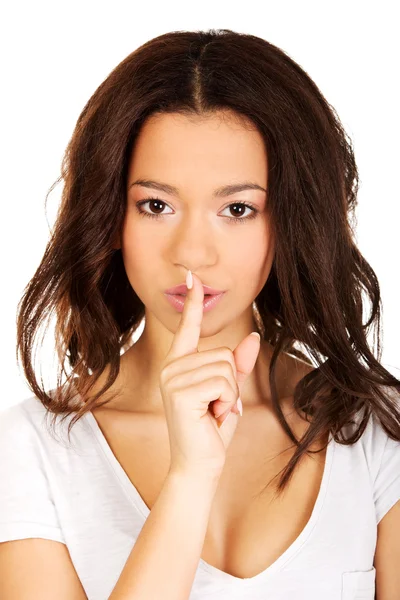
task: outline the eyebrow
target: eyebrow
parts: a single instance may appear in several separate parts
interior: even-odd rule
[[[213,197],[219,198],[226,197],[247,189],[265,191],[267,190],[253,182],[244,181],[244,182],[227,185],[220,187],[214,190]],[[179,189],[174,186],[155,180],[139,178],[129,185],[129,189],[136,185],[158,190],[171,195],[179,196]]]

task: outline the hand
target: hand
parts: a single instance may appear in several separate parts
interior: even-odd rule
[[[260,347],[258,336],[249,335],[241,341],[233,352],[226,346],[201,352],[197,351],[203,316],[203,303],[204,293],[201,280],[193,274],[193,287],[187,294],[180,322],[169,351],[162,364],[160,375],[160,386],[169,434],[171,462],[170,470],[213,475],[221,474],[226,458],[226,451],[233,437],[239,417],[236,405],[243,383],[254,368]],[[221,429],[213,413],[210,409],[210,403],[217,416],[228,414],[228,420]]]

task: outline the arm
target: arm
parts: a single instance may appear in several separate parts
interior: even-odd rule
[[[376,571],[376,600],[391,600],[395,598],[400,598],[400,499],[388,512],[381,520],[378,526],[378,537],[375,555],[374,564]]]
[[[128,558],[120,577],[108,600],[150,600],[161,597],[165,600],[188,600],[200,558],[208,525],[209,516],[219,477],[207,476],[198,476],[170,471],[155,503]]]
[[[0,598],[6,600],[55,600],[88,600],[85,591],[72,563],[68,550],[65,544],[54,540],[41,538],[24,538],[0,543]]]

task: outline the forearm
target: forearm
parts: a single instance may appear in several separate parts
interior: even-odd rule
[[[218,478],[188,476],[170,472],[129,556],[119,579],[108,600],[153,600],[158,597],[167,600],[188,600],[201,554],[207,529],[210,511],[218,483]]]

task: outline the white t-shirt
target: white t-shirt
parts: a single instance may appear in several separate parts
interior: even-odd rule
[[[71,429],[71,446],[65,433],[71,416],[56,428],[56,439],[46,427],[44,406],[33,396],[0,412],[0,542],[28,538],[46,538],[66,544],[74,566],[89,600],[108,600],[150,511],[114,455],[92,413],[87,413]],[[336,443],[331,436],[326,455],[326,463],[319,494],[309,522],[292,545],[268,568],[254,577],[242,579],[223,572],[200,559],[189,600],[233,600],[237,599],[262,600],[373,600],[375,592],[375,571],[373,563],[377,538],[377,524],[400,498],[400,444],[387,436],[373,414],[364,433],[356,445],[346,446]]]

